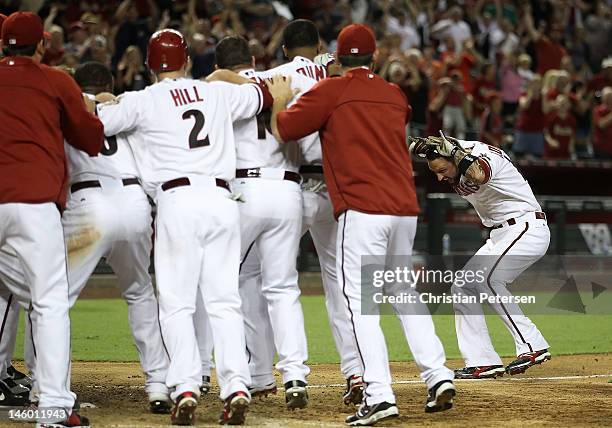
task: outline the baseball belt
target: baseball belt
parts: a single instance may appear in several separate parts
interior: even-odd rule
[[[166,182],[161,185],[161,190],[166,191],[178,187],[187,186],[191,186],[191,181],[186,177],[180,177]],[[230,192],[231,190],[228,182],[222,179],[215,178],[215,183],[217,187],[223,188]]]
[[[262,172],[260,168],[251,168],[247,169],[236,169],[236,178],[262,178]],[[283,180],[287,180],[300,184],[301,182],[301,178],[300,174],[290,171],[284,171]]]
[[[501,228],[505,226],[511,226],[516,224],[517,220],[515,218],[511,218],[500,224],[492,227],[492,229],[497,229]],[[535,219],[537,219],[546,220],[546,216],[544,212],[536,212],[534,213]]]
[[[71,184],[70,189],[71,193],[74,193],[80,190],[91,188],[101,188],[102,184],[97,180],[89,180],[87,181],[78,182]],[[140,185],[140,179],[133,177],[135,178],[126,178],[122,179],[123,186],[136,185]]]

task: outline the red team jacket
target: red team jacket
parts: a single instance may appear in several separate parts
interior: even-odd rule
[[[2,131],[0,135],[0,203],[40,203],[53,202],[63,207],[65,203],[68,178],[64,146],[64,139],[71,145],[95,156],[103,145],[103,124],[86,110],[80,90],[72,78],[63,72],[38,63],[27,57],[7,57],[0,60],[0,117],[2,121]]]
[[[414,184],[412,166],[405,139],[405,125],[411,117],[411,108],[400,88],[387,82],[366,68],[358,68],[347,72],[342,76],[322,80],[306,93],[289,109],[278,114],[278,131],[284,141],[296,140],[317,131],[320,132],[323,155],[323,170],[336,217],[349,209],[365,213],[408,216],[418,215],[419,211]]]

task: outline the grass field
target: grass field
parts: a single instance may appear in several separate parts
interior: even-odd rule
[[[97,299],[93,300],[79,300],[71,313],[72,325],[72,351],[74,360],[97,361],[137,361],[138,357],[128,328],[126,303],[119,299]],[[531,317],[550,343],[553,355],[567,355],[612,352],[612,315],[577,315],[540,315]],[[339,361],[331,335],[326,315],[323,296],[302,296],[302,302],[305,316],[309,350],[309,363],[333,363]],[[412,359],[396,316],[381,316],[391,361],[402,361]],[[460,357],[455,334],[453,317],[449,315],[436,315],[434,318],[438,334],[442,341],[449,359]],[[515,352],[512,338],[497,316],[490,316],[488,322],[494,345],[502,356],[513,356]],[[23,321],[20,326],[15,356],[18,360],[22,358]]]

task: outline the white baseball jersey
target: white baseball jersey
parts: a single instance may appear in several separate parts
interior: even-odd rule
[[[232,121],[249,118],[260,112],[263,106],[263,93],[256,84],[234,85],[223,82],[206,82],[185,78],[163,80],[139,91],[125,93],[114,103],[98,105],[98,116],[105,126],[105,135],[110,136],[132,131],[135,137],[131,142],[136,162],[145,190],[151,193],[164,182],[180,177],[201,175],[230,180],[234,178],[236,166],[236,156]]]
[[[268,129],[270,124],[268,111],[259,113],[255,118],[234,121],[234,134],[236,145],[237,169],[256,168],[278,168],[297,172],[299,165],[299,148],[296,142],[279,143]],[[242,76],[258,82],[264,81],[261,74],[252,69],[248,69],[238,72]]]
[[[471,182],[462,176],[458,185],[453,188],[457,193],[471,203],[485,226],[490,227],[501,223],[511,218],[515,218],[530,212],[542,211],[528,183],[512,163],[508,157],[501,149],[476,141],[470,141],[458,140],[464,149],[471,149],[471,154],[485,160],[491,169],[489,182],[479,186]]]
[[[292,101],[289,106],[295,103],[301,95],[309,90],[319,81],[327,77],[327,73],[326,68],[313,62],[309,59],[301,56],[296,56],[293,60],[258,75],[262,77],[271,77],[275,75],[292,76],[292,87],[300,89],[300,92]],[[302,156],[301,164],[313,164],[322,165],[322,157],[321,146],[318,133],[314,133],[299,140],[299,145]]]
[[[71,183],[87,180],[94,176],[114,178],[119,178],[134,177],[138,176],[137,170],[133,155],[125,134],[121,134],[114,136],[107,136],[99,155],[95,156],[90,156],[86,153],[80,150],[74,148],[68,144],[64,144],[69,167],[70,179]],[[83,94],[94,100],[95,96],[89,94]]]

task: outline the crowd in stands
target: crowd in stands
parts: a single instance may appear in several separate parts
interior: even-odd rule
[[[436,135],[439,129],[460,138],[477,138],[490,144],[506,148],[518,157],[553,159],[612,159],[612,2],[608,0],[320,0],[81,0],[48,1],[40,0],[0,0],[0,12],[7,14],[19,9],[36,11],[43,17],[49,37],[43,63],[71,68],[82,62],[96,60],[112,66],[118,92],[141,89],[151,82],[144,62],[148,38],[156,30],[169,27],[178,29],[188,38],[191,58],[191,76],[200,78],[214,71],[214,45],[226,35],[241,34],[247,38],[258,68],[266,69],[284,61],[282,50],[282,29],[289,20],[296,18],[312,19],[319,28],[324,51],[334,52],[336,36],[341,28],[351,22],[365,22],[373,28],[377,36],[379,52],[375,72],[402,88],[412,104],[413,114],[409,132],[413,135]]]

